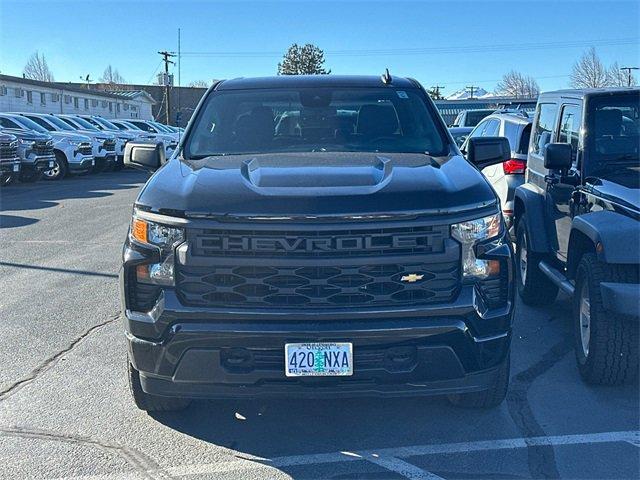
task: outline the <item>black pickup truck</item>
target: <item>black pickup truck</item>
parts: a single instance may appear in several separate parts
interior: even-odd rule
[[[516,190],[515,211],[517,244],[516,253],[518,289],[524,302],[530,304],[550,304],[560,289],[574,298],[573,324],[576,357],[580,373],[588,383],[615,384],[634,380],[638,374],[640,292],[639,277],[640,253],[640,88],[610,88],[583,90],[566,90],[544,93],[539,98],[530,142],[525,183]]]
[[[338,398],[342,396],[447,395],[455,405],[489,408],[502,402],[508,388],[511,327],[514,301],[512,252],[496,195],[478,168],[508,160],[510,151],[506,138],[477,138],[470,142],[467,161],[462,157],[430,98],[417,82],[406,78],[317,75],[219,81],[207,91],[194,114],[177,151],[167,162],[163,149],[150,143],[127,143],[125,164],[155,171],[135,202],[130,230],[124,248],[120,281],[129,351],[129,380],[135,404],[145,410],[183,409],[191,398],[278,396]]]

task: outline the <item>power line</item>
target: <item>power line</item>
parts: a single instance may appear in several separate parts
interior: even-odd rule
[[[546,42],[478,45],[435,47],[388,49],[374,49],[328,50],[323,53],[327,55],[351,57],[358,56],[407,55],[433,55],[463,53],[483,53],[530,50],[542,50],[562,48],[572,48],[592,46],[635,45],[640,41],[640,36],[615,39],[600,39],[558,42]],[[281,57],[283,52],[269,51],[188,51],[181,52],[181,56],[196,57]]]

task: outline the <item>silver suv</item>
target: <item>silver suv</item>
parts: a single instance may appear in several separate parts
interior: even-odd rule
[[[515,189],[523,183],[526,166],[528,147],[531,130],[532,120],[525,111],[498,111],[484,118],[471,132],[461,147],[462,153],[466,155],[468,147],[469,138],[480,137],[492,137],[499,136],[508,138],[511,149],[510,159],[502,163],[484,168],[482,172],[490,182],[498,194],[501,201],[502,209],[506,224],[513,235],[514,201]]]

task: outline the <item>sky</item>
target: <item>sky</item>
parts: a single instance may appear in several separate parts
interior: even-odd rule
[[[325,51],[326,67],[336,74],[380,74],[388,67],[393,74],[416,78],[426,87],[440,85],[446,96],[469,85],[479,86],[491,92],[503,74],[513,69],[536,78],[543,91],[568,86],[572,65],[585,50],[593,45],[606,66],[617,61],[620,66],[640,66],[640,2],[559,0],[551,2],[531,0],[456,2],[416,1],[412,2],[328,1],[233,2],[203,1],[119,1],[0,0],[0,73],[20,76],[29,56],[36,50],[44,54],[57,81],[79,81],[88,74],[97,81],[109,63],[130,83],[153,83],[161,67],[160,50],[178,51],[178,27],[181,31],[180,83],[187,86],[191,81],[239,77],[274,75],[282,55],[292,43],[314,43]],[[171,66],[177,82],[179,68]]]

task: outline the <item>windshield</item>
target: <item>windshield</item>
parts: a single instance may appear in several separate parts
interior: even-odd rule
[[[120,130],[120,128],[103,118],[93,117],[95,118],[92,118],[95,122],[103,128],[109,130]]]
[[[164,133],[173,133],[172,130],[171,130],[164,125],[157,122],[149,122],[159,130]]]
[[[124,129],[139,131],[144,131],[136,125],[127,121],[122,121],[118,124],[123,126],[123,130]]]
[[[588,142],[589,162],[592,168],[603,168],[610,164],[625,163],[638,164],[640,159],[639,150],[640,139],[639,135],[640,129],[640,92],[629,94],[598,96],[589,102],[589,116],[590,120]]]
[[[400,90],[382,87],[378,88],[320,88],[240,90],[216,92],[209,96],[199,113],[185,148],[186,158],[199,158],[214,155],[261,153],[336,151],[373,152],[411,152],[444,155],[449,151],[446,139],[436,124],[438,118],[418,89]]]
[[[474,127],[483,119],[493,112],[495,110],[479,110],[475,111],[468,111],[465,122],[465,126]]]
[[[14,116],[16,117],[11,117],[14,121],[27,129],[37,131],[37,132],[49,134],[49,131],[40,125],[27,118],[19,116]]]
[[[83,128],[89,130],[99,131],[99,129],[84,119],[79,117],[73,117],[72,120]]]
[[[76,130],[69,125],[59,118],[52,115],[50,115],[46,117],[47,121],[56,126],[57,129],[67,131],[73,131]]]

